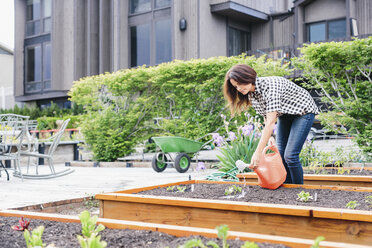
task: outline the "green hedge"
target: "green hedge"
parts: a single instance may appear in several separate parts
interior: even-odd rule
[[[365,39],[358,39],[348,42],[333,42],[305,45],[301,50],[302,56],[293,60],[295,66],[303,71],[303,75],[309,82],[308,86],[319,89],[322,94],[322,100],[331,110],[322,112],[319,117],[321,123],[329,129],[336,131],[340,131],[336,128],[342,125],[348,129],[348,133],[353,134],[358,145],[367,155],[367,160],[371,160],[372,154],[371,140],[372,138],[372,81],[371,77],[372,59],[372,37]]]
[[[141,67],[134,69],[128,69],[84,78],[75,82],[69,94],[73,102],[85,108],[88,112],[81,126],[86,141],[90,146],[96,159],[102,161],[111,161],[130,153],[138,142],[142,142],[152,136],[167,135],[173,135],[182,136],[193,140],[201,138],[205,140],[209,138],[204,136],[219,129],[223,125],[223,121],[220,117],[221,114],[229,115],[222,92],[222,87],[226,71],[235,64],[242,63],[252,66],[260,76],[276,75],[280,76],[289,75],[290,71],[287,66],[279,61],[268,60],[264,57],[259,58],[242,56],[235,57],[216,57],[208,59],[195,59],[188,61],[177,61],[161,64],[155,67]],[[154,123],[154,118],[161,118],[158,123]]]
[[[38,126],[37,125],[37,130],[44,130],[57,129],[58,127],[56,122],[58,121],[56,120],[63,120],[70,119],[70,121],[67,126],[66,128],[68,129],[71,128],[78,128],[81,123],[85,118],[86,117],[84,115],[72,116],[65,115],[67,116],[59,117],[43,117],[37,118]]]

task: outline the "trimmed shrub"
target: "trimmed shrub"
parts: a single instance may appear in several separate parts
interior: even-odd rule
[[[177,61],[161,64],[155,67],[141,67],[130,69],[83,78],[75,82],[69,94],[73,102],[84,107],[88,112],[81,126],[85,139],[90,146],[96,159],[103,161],[111,161],[130,153],[138,142],[142,142],[152,136],[169,135],[176,135],[191,139],[205,141],[209,139],[208,134],[216,131],[224,125],[220,114],[229,115],[222,92],[222,88],[225,74],[231,66],[241,63],[250,65],[256,70],[259,76],[265,76],[272,75],[283,76],[291,74],[287,64],[261,57],[257,59],[253,56],[249,57],[241,55],[234,57],[216,57],[208,59],[195,59],[188,61]]]

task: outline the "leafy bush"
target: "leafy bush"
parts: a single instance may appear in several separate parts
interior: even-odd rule
[[[79,106],[73,103],[71,109],[60,108],[57,104],[53,103],[48,107],[43,109],[41,109],[37,107],[36,106],[32,107],[25,106],[21,108],[16,105],[11,109],[0,109],[0,114],[4,114],[11,113],[28,116],[30,116],[30,120],[34,120],[41,117],[62,117],[66,115],[79,115],[84,113],[85,112],[82,106]]]
[[[295,66],[299,69],[303,71],[303,75],[308,81],[307,86],[314,87],[321,90],[322,94],[322,101],[327,104],[331,110],[320,114],[319,118],[324,126],[333,131],[339,131],[337,127],[342,125],[349,129],[348,131],[355,136],[355,140],[358,145],[367,155],[370,160],[372,152],[371,140],[372,134],[372,110],[371,106],[372,86],[371,72],[372,66],[372,37],[365,39],[355,39],[349,42],[334,42],[305,45],[301,50],[302,56],[293,60]]]
[[[84,115],[71,116],[65,115],[67,116],[59,117],[41,117],[37,119],[38,124],[37,129],[38,130],[45,130],[56,129],[58,128],[57,124],[57,120],[65,120],[70,118],[70,122],[68,124],[66,128],[68,129],[71,128],[78,128],[81,122],[84,118]]]
[[[224,124],[219,115],[228,113],[222,93],[222,87],[226,71],[233,65],[240,63],[248,64],[256,70],[259,76],[277,75],[282,76],[290,74],[287,65],[281,65],[280,61],[266,60],[265,56],[259,58],[242,56],[233,57],[222,57],[206,59],[195,59],[188,61],[177,61],[161,64],[155,67],[142,67],[87,77],[75,82],[69,94],[73,102],[85,108],[89,113],[85,118],[81,127],[85,138],[97,160],[111,161],[130,153],[136,144],[145,140],[152,136],[167,135],[176,135],[195,140],[207,141],[206,135],[217,130]],[[154,119],[158,120],[155,124]]]

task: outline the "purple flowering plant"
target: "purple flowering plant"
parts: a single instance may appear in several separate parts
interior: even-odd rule
[[[260,136],[261,136],[262,125],[257,117],[253,117],[247,113],[244,116],[244,123],[238,126],[238,121],[236,120],[232,122],[227,121],[225,115],[220,115],[224,120],[225,131],[223,134],[215,133],[212,134],[213,142],[219,148],[219,153],[216,157],[221,161],[217,166],[220,171],[210,178],[215,180],[220,179],[237,180],[236,174],[239,172],[235,164],[237,160],[241,160],[246,163],[250,163],[251,158],[258,145]]]

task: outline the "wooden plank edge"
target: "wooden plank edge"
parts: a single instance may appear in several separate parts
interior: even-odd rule
[[[335,181],[356,182],[362,182],[371,183],[371,188],[372,186],[372,176],[368,176],[348,175],[322,175],[308,174],[304,174],[304,180],[310,180],[331,181]],[[258,179],[257,175],[254,173],[246,173],[242,174],[238,174],[236,175],[240,180],[248,179]]]
[[[128,202],[142,203],[151,204],[172,206],[176,206],[200,208],[223,210],[251,212],[272,214],[276,214],[296,216],[311,216],[311,208],[304,206],[262,203],[242,202],[234,201],[202,199],[171,197],[162,196],[142,195],[125,194],[108,193],[104,194],[97,194],[96,199],[105,201]]]
[[[161,224],[131,221],[109,219],[103,218],[98,218],[98,224],[100,223],[111,229],[124,229],[147,230],[157,231],[180,237],[195,235],[200,235],[211,238],[217,238],[217,231],[213,229],[192,227]],[[277,243],[300,248],[305,247],[307,248],[315,242],[313,240],[269,235],[233,231],[229,231],[228,239],[239,239],[244,241],[247,240],[254,242],[262,242]],[[22,216],[27,218],[63,222],[71,222],[75,223],[81,221],[75,216],[45,213],[39,213],[15,210],[0,210],[0,216],[9,217],[20,217]],[[328,248],[366,248],[371,246],[358,245],[345,243],[322,241],[320,243],[321,247]]]

